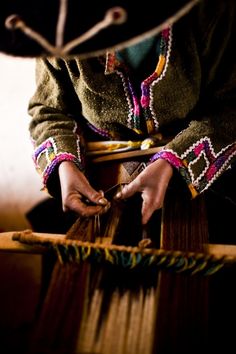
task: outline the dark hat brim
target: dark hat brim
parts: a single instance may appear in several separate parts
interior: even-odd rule
[[[82,56],[94,55],[111,48],[121,48],[160,31],[167,22],[173,22],[186,13],[199,1],[197,0],[181,0],[163,1],[147,0],[143,2],[136,3],[132,0],[101,0],[93,2],[86,0],[82,1],[76,0],[67,0],[67,10],[64,29],[63,40],[63,45],[74,40],[84,34],[102,20],[109,9],[122,9],[124,14],[126,14],[126,20],[120,24],[111,24],[107,27],[100,30],[91,37],[78,45],[75,40],[75,45],[71,47],[69,54],[74,54]],[[36,1],[28,0],[2,0],[0,6],[0,51],[10,55],[26,57],[34,57],[50,54],[47,49],[32,38],[24,33],[21,29],[10,29],[6,27],[6,19],[12,15],[16,15],[23,21],[25,25],[41,35],[50,44],[52,48],[56,48],[56,30],[58,23],[58,16],[60,4],[60,0],[40,0]]]

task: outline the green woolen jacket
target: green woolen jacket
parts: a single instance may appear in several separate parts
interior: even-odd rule
[[[160,35],[153,39],[152,46],[147,50],[138,51],[138,45],[133,50],[133,61],[141,56],[136,69],[123,60],[118,52],[108,52],[101,57],[83,59],[74,57],[62,58],[38,58],[36,64],[36,90],[30,100],[28,113],[31,117],[29,128],[34,147],[34,160],[36,168],[42,176],[44,187],[48,188],[60,162],[66,160],[74,161],[81,170],[86,169],[86,140],[138,140],[158,134],[171,137],[162,150],[151,158],[151,162],[159,158],[165,159],[173,165],[184,179],[191,192],[193,197],[207,189],[223,172],[235,162],[236,156],[236,64],[233,46],[236,41],[235,31],[235,1],[216,1],[202,2],[172,26],[166,28]]]

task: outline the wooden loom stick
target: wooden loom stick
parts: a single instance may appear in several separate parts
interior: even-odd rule
[[[135,253],[140,253],[153,255],[164,255],[164,254],[176,256],[195,257],[206,257],[210,258],[214,261],[218,261],[222,260],[225,264],[231,264],[236,263],[236,245],[222,244],[212,244],[206,243],[202,245],[203,248],[202,252],[175,249],[169,250],[163,248],[159,249],[154,249],[134,247],[118,245],[110,245],[110,240],[108,237],[102,244],[99,239],[99,243],[82,242],[78,240],[74,241],[66,239],[66,235],[64,234],[38,233],[31,230],[25,230],[23,231],[12,231],[0,233],[0,252],[10,252],[36,254],[43,254],[48,251],[48,246],[59,245],[65,245],[76,244],[80,247],[85,246],[83,247],[89,246],[98,250],[106,248],[110,250],[114,249],[118,251],[125,251]]]

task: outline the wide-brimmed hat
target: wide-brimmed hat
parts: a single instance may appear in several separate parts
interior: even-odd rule
[[[162,30],[167,23],[173,23],[188,12],[199,0],[169,0],[162,1],[148,0],[136,3],[132,0],[102,0],[96,1],[78,0],[2,0],[0,6],[0,51],[12,55],[32,57],[51,54],[61,55],[65,54],[92,55],[111,48],[121,48],[145,38]]]

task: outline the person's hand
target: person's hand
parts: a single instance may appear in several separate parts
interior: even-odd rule
[[[171,165],[166,161],[162,159],[159,159],[149,165],[131,182],[123,187],[121,191],[116,194],[116,199],[126,199],[134,195],[135,193],[140,192],[143,200],[142,205],[142,224],[146,224],[149,220],[155,210],[162,208],[165,196],[166,191],[171,178],[173,174],[173,169]]]
[[[86,177],[76,166],[73,162],[67,161],[63,161],[59,166],[59,175],[61,187],[62,201],[62,207],[65,212],[70,210],[75,212],[82,216],[90,216],[104,213],[108,210],[110,206],[110,202],[105,198],[102,191],[97,191],[93,189]]]

